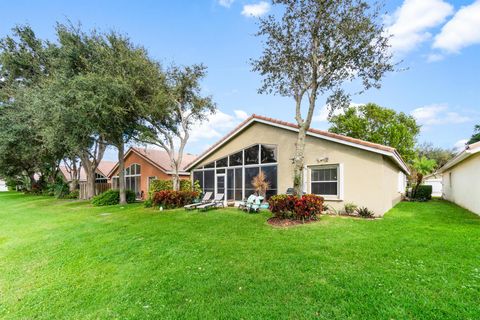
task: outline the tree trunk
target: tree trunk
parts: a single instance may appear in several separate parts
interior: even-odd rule
[[[299,131],[295,145],[296,149],[295,148],[294,163],[294,182],[293,186],[294,190],[294,195],[299,196],[303,195],[303,180],[304,158],[305,145],[306,133],[306,129],[305,124],[300,126],[299,127]]]
[[[32,191],[34,189],[36,182],[35,177],[35,173],[29,173],[29,177],[30,181],[29,191]]]
[[[118,144],[117,149],[118,147],[118,160],[119,166],[118,165],[119,174],[119,189],[120,201],[119,203],[123,205],[127,203],[126,197],[125,182],[125,172],[124,151],[124,145],[123,141]]]
[[[96,195],[95,192],[95,172],[94,165],[88,161],[86,161],[84,166],[85,170],[86,178],[86,195],[85,195],[87,200],[92,198]]]
[[[174,166],[174,171],[172,175],[173,189],[173,190],[178,191],[180,191],[180,178],[179,173],[178,166]]]

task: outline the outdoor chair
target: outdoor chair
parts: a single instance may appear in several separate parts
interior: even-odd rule
[[[217,193],[214,199],[214,200],[200,205],[196,207],[197,209],[201,211],[201,210],[206,211],[211,208],[223,207],[224,205],[224,195],[223,193],[219,193],[218,195]]]
[[[187,210],[192,210],[199,206],[200,205],[204,204],[210,201],[211,198],[213,193],[211,192],[206,192],[203,197],[201,201],[199,202],[194,203],[187,205],[184,206],[184,209]]]
[[[264,198],[263,196],[257,196],[253,195],[248,198],[252,197],[251,201],[249,201],[247,200],[245,211],[251,213],[253,212],[258,213],[261,207],[261,204]]]

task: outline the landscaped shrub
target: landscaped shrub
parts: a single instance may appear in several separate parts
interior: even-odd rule
[[[270,211],[273,213],[274,217],[285,219],[292,218],[294,210],[295,205],[296,197],[291,195],[280,194],[282,195],[276,195],[269,198],[268,202]]]
[[[153,206],[160,206],[166,209],[177,208],[182,207],[193,202],[199,195],[199,193],[195,191],[184,191],[162,190],[164,191],[155,192],[153,195]]]
[[[355,210],[355,212],[361,217],[366,218],[370,218],[374,217],[374,213],[371,211],[366,207],[360,207]]]
[[[304,195],[300,198],[290,195],[279,195],[273,196],[268,200],[269,204],[269,208],[276,218],[286,219],[309,220],[313,220],[317,218],[317,214],[321,214],[323,207],[323,198],[318,196],[309,194],[310,195]]]
[[[151,181],[150,185],[149,194],[149,198],[152,198],[154,193],[166,190],[173,190],[173,181],[170,179],[166,180],[155,180]],[[192,187],[191,182],[190,180],[180,180],[180,190],[183,191],[192,191]],[[197,185],[194,185],[194,191],[201,193],[201,191],[200,186],[197,182]],[[200,190],[197,190],[197,188],[200,189]]]
[[[432,198],[432,186],[430,185],[419,185],[417,188],[413,198],[416,200],[424,201],[431,200]]]
[[[320,215],[322,211],[323,203],[324,198],[311,194],[304,195],[295,201],[294,214],[295,212],[295,218],[299,220],[317,220],[317,214]]]
[[[346,203],[344,207],[345,212],[348,214],[352,214],[354,213],[358,206],[356,204],[352,203]]]
[[[78,199],[79,197],[79,190],[74,190],[64,197],[64,199]]]
[[[93,206],[101,206],[114,205],[119,204],[120,198],[119,190],[109,190],[105,192],[94,197],[91,202]],[[127,203],[131,203],[135,202],[136,196],[135,192],[131,191],[132,190],[127,190],[126,193]]]

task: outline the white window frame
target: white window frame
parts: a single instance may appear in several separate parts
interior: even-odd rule
[[[343,163],[331,163],[333,164],[313,165],[309,166],[308,169],[309,180],[308,187],[311,194],[312,190],[312,183],[327,182],[334,182],[332,181],[312,181],[311,176],[312,178],[312,170],[318,169],[322,169],[337,168],[337,195],[326,195],[316,194],[322,197],[326,200],[335,201],[344,201],[344,167]]]

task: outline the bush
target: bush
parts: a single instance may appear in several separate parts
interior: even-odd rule
[[[93,206],[101,206],[114,205],[119,204],[120,198],[119,190],[109,190],[105,192],[94,197],[91,202]],[[131,203],[135,202],[136,198],[136,193],[130,190],[127,190],[126,193],[127,203]]]
[[[354,213],[358,206],[356,204],[352,203],[346,203],[344,207],[345,212],[348,214],[352,214]]]
[[[286,219],[309,220],[313,220],[317,218],[317,214],[321,214],[323,207],[323,198],[318,196],[309,194],[310,195],[304,195],[300,198],[290,195],[280,195],[272,196],[268,201],[270,210],[276,218]]]
[[[292,218],[295,206],[296,196],[291,195],[280,194],[282,195],[277,195],[270,197],[268,201],[270,210],[276,218],[287,219]]]
[[[74,190],[64,197],[64,199],[78,199],[79,197],[79,190]]]
[[[173,181],[170,179],[166,180],[155,180],[151,181],[150,186],[150,188],[148,194],[149,198],[153,198],[154,193],[166,190],[173,190]],[[192,187],[191,182],[190,180],[180,180],[180,190],[183,191],[192,191]],[[198,186],[194,186],[194,190],[200,193],[201,193],[201,189],[199,190],[198,191],[196,187],[200,188],[199,187],[199,183]]]
[[[199,195],[199,193],[195,191],[184,191],[162,190],[164,191],[155,192],[153,195],[153,206],[161,206],[166,209],[177,208],[182,207],[193,202]]]
[[[366,218],[370,218],[374,217],[374,213],[371,211],[366,207],[360,207],[355,210],[355,212],[361,217]]]
[[[295,205],[294,210],[296,220],[317,220],[317,214],[320,215],[322,211],[323,203],[324,199],[322,197],[311,194],[306,194],[300,198],[295,201]]]
[[[418,186],[413,198],[416,200],[425,201],[431,200],[432,198],[432,186],[430,185],[420,185]]]

